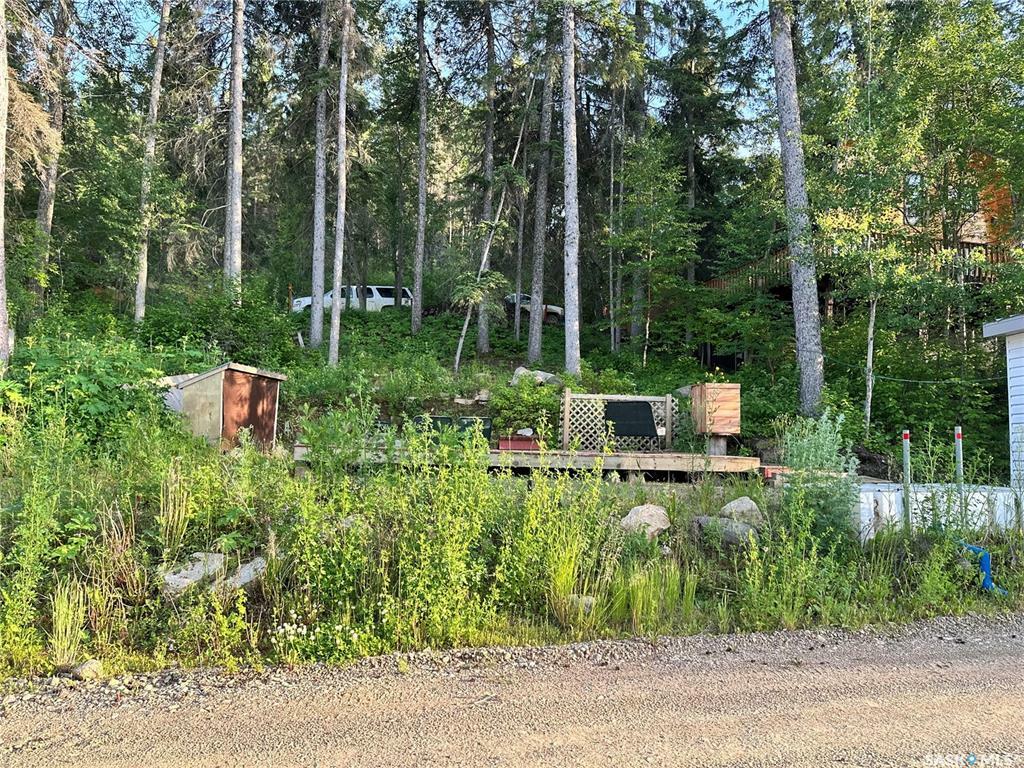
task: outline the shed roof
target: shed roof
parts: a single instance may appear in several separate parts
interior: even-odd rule
[[[983,334],[985,338],[1018,334],[1024,332],[1024,314],[1019,314],[1003,318],[984,324],[983,329]]]
[[[228,362],[208,370],[191,376],[186,379],[175,384],[179,388],[190,386],[226,370],[233,370],[279,381],[283,381],[287,380],[287,376],[280,373],[264,370],[249,366],[232,362]]]

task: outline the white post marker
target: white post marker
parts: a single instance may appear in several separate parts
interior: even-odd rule
[[[911,509],[912,505],[911,486],[912,480],[911,471],[910,448],[910,430],[905,428],[902,432],[903,464],[903,484],[904,488],[903,497],[903,510],[904,524],[907,531],[911,531],[912,519]]]
[[[964,493],[964,476],[963,453],[962,430],[961,426],[955,426],[954,431],[955,465],[955,474],[960,504],[961,524],[965,523],[967,512]]]
[[[964,478],[963,451],[962,436],[962,429],[959,425],[954,428],[955,448],[955,461],[956,481],[959,486],[963,486]]]

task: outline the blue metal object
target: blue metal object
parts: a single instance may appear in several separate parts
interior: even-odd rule
[[[982,588],[990,592],[1003,596],[1008,594],[1006,590],[997,586],[992,578],[991,565],[991,555],[989,551],[981,547],[961,541],[958,543],[965,549],[972,553],[980,556],[979,565],[979,569],[982,575]]]

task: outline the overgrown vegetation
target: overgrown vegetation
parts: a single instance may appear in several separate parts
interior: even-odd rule
[[[350,366],[322,369],[315,354],[281,349],[290,377],[285,388],[289,435],[301,434],[311,447],[310,472],[297,478],[286,449],[265,455],[247,442],[225,455],[193,437],[164,409],[153,381],[168,365],[187,366],[218,354],[203,341],[168,352],[151,317],[141,337],[93,309],[61,325],[46,316],[36,325],[4,383],[0,422],[0,674],[41,673],[99,656],[113,669],[169,664],[216,664],[232,669],[245,664],[337,661],[394,650],[501,642],[520,643],[618,635],[864,624],[961,611],[1018,608],[1024,580],[1020,534],[933,528],[926,533],[885,532],[862,547],[849,519],[851,457],[841,414],[780,424],[781,453],[797,471],[784,492],[748,479],[669,487],[607,483],[596,470],[577,476],[541,471],[527,479],[488,471],[481,433],[435,435],[412,427],[412,417],[479,388],[492,388],[512,427],[517,413],[542,413],[535,385],[506,388],[509,369],[477,367],[453,376],[431,356],[398,349],[391,365],[352,354]],[[193,552],[222,552],[230,570],[258,555],[269,567],[255,586],[235,593],[204,584],[172,599],[162,588],[163,572],[181,566]],[[758,536],[740,547],[694,531],[693,521],[739,496],[752,496],[768,517]],[[654,540],[624,531],[617,522],[634,504],[655,502],[666,507],[673,526]],[[960,537],[986,543],[1006,599],[984,593],[956,543]],[[373,466],[358,461],[370,435],[389,451],[401,420],[404,463]],[[630,376],[588,367],[573,387],[634,385]],[[391,322],[390,318],[351,317],[346,345]],[[383,414],[395,420],[389,431],[376,432],[375,420]],[[266,364],[256,349],[247,362]]]

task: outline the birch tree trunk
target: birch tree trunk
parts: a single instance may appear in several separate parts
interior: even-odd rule
[[[779,133],[787,215],[793,305],[799,378],[800,411],[805,415],[813,416],[819,413],[824,379],[823,360],[815,263],[812,244],[805,170],[792,35],[792,18],[784,0],[770,0],[770,11],[776,91],[780,124]]]
[[[65,38],[68,27],[68,17],[64,2],[54,3],[53,33],[51,46],[54,68],[53,86],[48,98],[50,110],[50,125],[59,140],[47,161],[41,178],[36,217],[40,276],[36,283],[35,290],[40,297],[44,295],[49,267],[50,246],[56,189],[59,174],[60,144],[63,135],[64,113],[63,87],[66,80],[68,67]]]
[[[534,363],[540,359],[542,350],[542,333],[544,318],[544,275],[548,217],[548,181],[551,157],[551,137],[553,110],[555,70],[554,66],[556,59],[550,34],[547,43],[547,56],[545,76],[542,92],[539,134],[540,153],[537,164],[534,204],[531,291],[531,309],[529,317],[527,362]]]
[[[565,215],[564,264],[565,370],[571,374],[580,374],[580,339],[578,261],[579,239],[579,212],[577,182],[577,156],[575,78],[575,35],[574,4],[568,0],[563,4],[563,30],[562,95],[564,146],[564,205]]]
[[[526,190],[521,190],[519,194],[518,228],[516,246],[515,294],[514,311],[514,337],[517,342],[520,340],[521,332],[522,290],[524,240],[527,199]],[[524,176],[525,172],[525,152],[524,154]]]
[[[425,254],[426,208],[427,186],[427,137],[428,125],[427,102],[427,80],[425,34],[425,17],[426,13],[425,0],[417,0],[416,13],[418,53],[418,100],[419,104],[418,153],[417,219],[413,271],[413,288],[411,329],[414,334],[419,332],[422,325],[423,303],[423,277]]]
[[[495,92],[496,61],[495,56],[495,37],[490,0],[484,0],[484,19],[486,43],[486,100],[487,112],[485,121],[483,171],[485,189],[483,194],[482,219],[485,227],[492,227],[493,215]],[[478,311],[478,331],[476,348],[478,354],[486,354],[490,352],[489,322],[486,304],[482,303]],[[481,266],[484,272],[490,269],[489,249],[485,249],[486,262]]]
[[[9,94],[6,7],[6,0],[0,0],[0,369],[5,369],[11,353],[10,327],[7,302],[5,237],[6,233],[5,210],[7,132]]]
[[[155,163],[156,130],[161,90],[162,71],[165,57],[167,28],[171,4],[170,0],[162,0],[148,109],[145,126],[145,140],[140,191],[140,212],[141,230],[137,253],[137,274],[134,309],[134,321],[138,324],[145,317],[148,274],[149,202],[152,176]]]
[[[644,301],[646,293],[645,285],[647,277],[644,260],[637,258],[632,275],[632,293],[630,311],[630,345],[635,348],[641,346],[645,313]],[[647,108],[646,103],[646,73],[642,70],[634,79],[630,94],[629,119],[631,124],[630,129],[633,139],[638,139],[644,131]],[[633,21],[636,44],[641,51],[645,51],[648,33],[648,26],[646,21],[644,0],[635,0],[634,4]],[[623,120],[624,126],[627,116],[624,108]]]
[[[330,45],[330,0],[321,0],[318,52],[318,88],[315,119],[313,229],[310,334],[310,345],[315,348],[322,345],[324,312],[326,219],[326,144],[327,122],[327,92],[326,75]]]
[[[404,270],[405,256],[404,247],[405,221],[404,217],[405,207],[405,178],[404,151],[401,131],[397,131],[397,185],[395,205],[395,224],[393,232],[394,242],[394,282],[393,286],[394,294],[394,310],[399,310],[402,305],[402,292],[404,280]]]
[[[242,187],[242,171],[243,74],[244,16],[245,0],[233,0],[230,77],[230,114],[228,134],[228,155],[226,187],[225,234],[223,265],[225,288],[237,292],[241,285],[242,257],[241,253]]]
[[[689,126],[689,141],[687,147],[687,204],[688,218],[692,223],[696,199],[695,155],[696,135],[692,105],[687,111],[687,118]],[[695,260],[691,259],[686,266],[686,278],[689,288],[694,286],[696,277]],[[688,354],[693,340],[693,330],[692,326],[688,321],[685,332],[685,342]],[[691,76],[695,74],[695,61],[691,60],[690,67]]]
[[[328,364],[333,367],[338,366],[339,354],[342,284],[344,257],[347,190],[347,99],[349,64],[350,28],[353,14],[349,0],[343,0],[341,26],[341,40],[337,130],[337,202],[335,228],[335,249],[334,253],[331,315]],[[362,292],[361,303],[365,302],[365,288]]]

